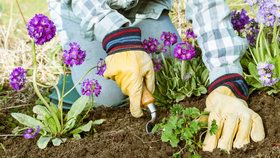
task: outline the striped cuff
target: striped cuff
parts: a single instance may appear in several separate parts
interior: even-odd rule
[[[237,97],[244,100],[248,100],[249,94],[248,87],[246,82],[244,78],[239,74],[228,74],[220,77],[213,82],[212,82],[208,88],[208,93],[210,93],[215,89],[220,86],[225,86],[229,88],[236,96]]]
[[[141,40],[141,32],[140,28],[136,27],[130,27],[126,28],[122,28],[114,31],[109,34],[106,35],[102,42],[102,46],[103,48],[107,53],[109,55],[122,51],[133,50],[142,50],[144,51]]]

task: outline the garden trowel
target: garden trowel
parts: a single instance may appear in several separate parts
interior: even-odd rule
[[[142,103],[143,107],[148,109],[151,115],[151,119],[146,125],[146,132],[149,134],[153,133],[152,132],[153,126],[154,128],[154,123],[156,119],[156,108],[154,104],[155,100],[155,99],[151,93],[146,87],[145,84],[143,88],[142,99]]]

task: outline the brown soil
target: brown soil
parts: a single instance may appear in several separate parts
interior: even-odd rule
[[[119,108],[99,108],[95,110],[92,116],[94,118],[105,118],[107,121],[99,127],[96,127],[97,133],[88,135],[80,140],[70,140],[58,147],[49,146],[43,150],[38,149],[36,145],[36,140],[25,140],[22,138],[9,138],[0,140],[6,149],[5,153],[3,149],[0,149],[0,154],[2,157],[31,158],[93,158],[132,158],[136,157],[151,158],[160,158],[171,157],[173,153],[180,149],[173,149],[166,143],[161,143],[159,135],[147,135],[145,131],[145,125],[149,118],[147,117],[136,119],[130,115],[127,107],[123,107]],[[263,119],[266,131],[266,137],[264,141],[256,143],[251,143],[242,149],[238,150],[234,149],[229,155],[219,150],[215,150],[213,153],[203,152],[201,150],[200,154],[205,158],[280,158],[280,97],[272,97],[263,93],[261,94],[254,94],[249,101],[249,106],[255,111],[260,114]],[[190,99],[184,102],[184,105],[189,106],[198,106],[201,110],[204,107],[205,97]],[[164,108],[159,108],[159,114],[161,118],[168,115],[168,110]],[[187,157],[185,154],[183,157]]]

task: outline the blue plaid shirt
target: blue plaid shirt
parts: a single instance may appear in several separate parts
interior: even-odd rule
[[[192,21],[194,31],[198,38],[198,42],[202,50],[203,60],[210,73],[210,80],[211,82],[223,75],[230,73],[237,73],[242,74],[242,68],[240,64],[240,59],[244,53],[247,47],[247,41],[237,36],[233,29],[230,19],[230,10],[225,0],[186,0],[186,18]],[[52,17],[56,24],[59,32],[64,29],[61,24],[62,18],[67,18],[79,23],[83,31],[85,37],[94,40],[102,41],[105,35],[112,31],[117,29],[126,24],[132,24],[135,20],[148,19],[146,18],[158,19],[164,9],[169,10],[171,9],[171,0],[138,0],[136,5],[132,8],[128,10],[116,10],[109,6],[108,0],[49,0],[49,7]],[[63,39],[68,37],[59,37]],[[56,14],[52,14],[52,12],[56,12]]]

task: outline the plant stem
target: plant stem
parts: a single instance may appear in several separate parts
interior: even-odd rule
[[[276,57],[279,51],[279,48],[277,42],[278,35],[279,31],[277,34],[277,30],[278,18],[276,18],[276,19],[273,30],[273,42],[272,40],[273,45],[273,49],[274,49],[273,53],[274,57]]]
[[[59,101],[58,105],[60,112],[60,116],[61,124],[62,128],[64,123],[63,122],[63,105],[64,95],[66,80],[66,67],[64,63],[63,65],[63,74],[64,72],[63,77],[63,82],[61,96],[62,96]]]
[[[160,53],[164,64],[165,70],[168,71],[168,68],[165,57],[163,53]]]
[[[26,25],[26,21],[24,17],[23,13],[19,4],[18,0],[16,0],[17,6],[19,10],[21,16],[23,20],[25,25]]]
[[[38,88],[36,80],[37,72],[37,68],[36,53],[35,45],[34,41],[32,41],[32,45],[33,61],[33,72],[32,79],[33,79],[32,81],[34,89],[34,90],[36,94],[43,103],[49,110],[50,108],[50,106],[49,105],[40,92]]]
[[[256,49],[255,54],[254,54],[257,61],[258,62],[262,61],[261,60],[260,57],[259,46],[260,42],[259,44],[261,34],[263,29],[263,24],[261,24],[259,33],[257,38],[256,45]]]
[[[182,60],[181,67],[181,79],[184,80],[185,74],[186,70],[185,72],[186,61],[184,60]]]
[[[47,108],[50,112],[50,113],[54,119],[56,123],[58,130],[62,129],[61,128],[59,121],[56,114],[52,109],[48,103],[44,98],[40,92],[38,88],[36,80],[37,72],[37,67],[36,52],[35,43],[33,39],[32,42],[32,47],[33,63],[33,70],[32,81],[35,93]]]
[[[95,68],[97,67],[95,66],[93,67],[86,72],[80,79],[76,84],[75,82],[75,85],[68,91],[62,96],[63,98],[67,96],[73,89],[74,91],[74,89],[85,77],[89,72]]]

